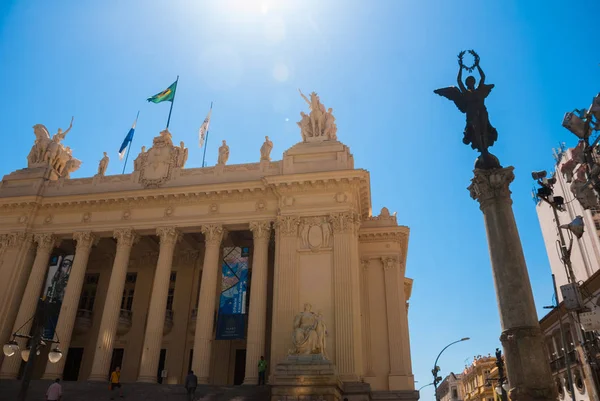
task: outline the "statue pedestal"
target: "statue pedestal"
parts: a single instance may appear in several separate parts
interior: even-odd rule
[[[310,401],[314,400],[325,401],[341,401],[342,384],[337,377],[335,366],[332,362],[327,360],[321,355],[290,355],[281,363],[277,364],[274,372],[269,379],[272,386],[272,392],[271,401]]]

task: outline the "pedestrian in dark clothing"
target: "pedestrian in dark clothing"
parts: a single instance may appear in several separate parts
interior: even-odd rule
[[[191,369],[185,379],[185,387],[187,391],[189,401],[194,401],[195,393],[198,384],[198,380],[197,377]]]

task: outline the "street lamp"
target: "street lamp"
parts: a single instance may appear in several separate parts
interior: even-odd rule
[[[442,381],[442,378],[437,375],[440,371],[440,370],[439,366],[437,364],[440,357],[445,350],[451,346],[457,343],[469,340],[471,339],[469,337],[465,337],[451,343],[446,346],[441,350],[436,359],[434,363],[434,366],[432,370],[433,380],[434,389],[435,393],[435,401],[439,401],[438,395],[437,392],[437,387],[438,383]]]
[[[434,385],[434,383],[431,383],[427,384],[419,388],[417,391],[420,392],[423,388]]]
[[[26,364],[22,379],[20,392],[17,401],[25,401],[28,389],[34,369],[36,359],[40,352],[41,348],[49,343],[55,345],[48,354],[48,358],[51,363],[58,363],[62,357],[62,353],[58,346],[59,342],[57,334],[56,340],[43,337],[44,329],[51,316],[56,304],[50,300],[40,299],[38,305],[35,315],[13,334],[13,339],[6,343],[3,347],[3,352],[6,357],[15,357],[18,353]],[[20,330],[32,320],[34,322],[32,331],[32,335],[19,333]],[[29,340],[28,346],[21,351],[15,338],[21,338]]]

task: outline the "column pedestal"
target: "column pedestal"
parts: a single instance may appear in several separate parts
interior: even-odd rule
[[[509,396],[512,401],[553,401],[557,399],[556,389],[553,383],[549,362],[543,346],[543,338],[536,311],[530,282],[517,227],[512,208],[509,185],[514,179],[513,167],[486,170],[476,169],[469,189],[472,198],[479,202],[484,218],[500,316],[502,331],[500,339],[503,345],[509,382],[511,386]]]
[[[63,355],[58,363],[47,363],[43,379],[51,379],[62,378],[63,371],[67,357],[74,324],[76,319],[77,311],[85,276],[88,261],[91,249],[96,237],[90,232],[78,232],[73,235],[73,238],[76,242],[76,251],[61,307],[56,329],[56,333],[60,341],[59,345]]]
[[[194,342],[193,362],[192,368],[197,376],[199,384],[209,384],[211,353],[211,349],[213,338],[216,298],[216,288],[218,279],[219,267],[219,254],[221,242],[224,232],[223,226],[218,225],[206,225],[201,228],[202,232],[205,236],[205,254],[201,280],[200,293],[197,309],[198,310]]]
[[[268,246],[271,232],[271,222],[266,221],[262,222],[250,222],[250,229],[253,233],[254,245],[251,286],[250,291],[250,298],[246,352],[246,356],[245,379],[243,384],[248,385],[254,385],[258,384],[258,363],[261,356],[264,356],[265,346],[266,317],[267,301]]]
[[[162,227],[157,229],[157,234],[160,239],[160,251],[153,283],[152,294],[149,309],[139,374],[138,378],[138,382],[152,383],[157,383],[157,373],[163,336],[167,301],[174,249],[177,241],[181,238],[179,231],[172,227]]]
[[[51,253],[57,244],[57,238],[51,234],[37,234],[33,237],[38,245],[36,255],[30,275],[20,305],[15,323],[13,327],[13,332],[19,331],[20,334],[29,334],[33,321],[29,321],[35,314],[39,299],[42,289]],[[21,358],[18,353],[12,357],[4,359],[0,371],[0,379],[16,379],[18,375],[21,364]],[[20,349],[24,349],[27,345],[25,339],[17,339]]]
[[[125,284],[126,277],[130,254],[133,244],[138,240],[137,236],[131,228],[115,230],[114,236],[117,240],[117,248],[109,283],[106,299],[103,307],[102,317],[89,381],[107,381],[109,373],[110,366],[120,311],[120,305]]]

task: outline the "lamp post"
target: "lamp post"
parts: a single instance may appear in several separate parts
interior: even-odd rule
[[[440,357],[445,350],[451,346],[457,343],[469,340],[471,339],[469,337],[465,337],[451,343],[445,346],[440,352],[435,360],[433,370],[432,368],[433,382],[435,394],[435,401],[439,401],[438,395],[437,392],[437,387],[438,383],[442,381],[442,378],[437,375],[440,371],[440,370],[439,366],[437,364]]]
[[[420,392],[423,388],[434,385],[434,383],[430,383],[428,384],[427,384],[423,386],[422,386],[416,391]]]
[[[499,377],[498,379],[497,386],[495,386],[495,390],[497,394],[501,396],[501,401],[508,401],[507,392],[509,387],[507,383],[506,384],[506,379],[504,371],[504,363],[501,350],[497,348],[496,351],[496,365],[498,369],[498,373]]]
[[[20,401],[25,401],[29,385],[31,380],[37,357],[39,355],[41,348],[47,344],[59,344],[58,337],[57,340],[45,338],[43,335],[46,324],[51,316],[56,304],[48,299],[39,299],[35,315],[32,317],[33,322],[31,335],[19,333],[19,330],[13,334],[13,339],[3,346],[3,351],[6,357],[21,357],[26,363],[22,378],[20,391],[17,400]],[[57,363],[62,357],[62,353],[56,345],[48,354],[49,363]],[[25,349],[20,350],[15,338],[23,338],[29,340],[28,345]]]

